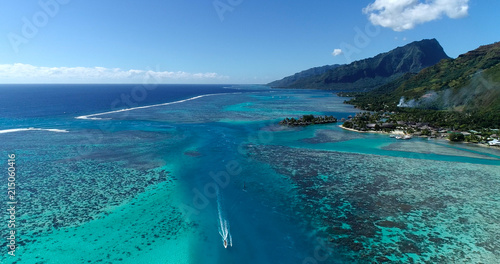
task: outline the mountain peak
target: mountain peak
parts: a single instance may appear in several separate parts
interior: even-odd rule
[[[370,58],[353,62],[349,64],[337,66],[320,73],[301,77],[296,74],[294,78],[287,77],[284,79],[268,84],[273,87],[300,88],[319,89],[342,90],[371,90],[395,79],[408,72],[417,73],[424,68],[434,65],[442,59],[449,58],[439,43],[436,39],[425,39],[420,41],[416,41]],[[287,80],[287,82],[282,81]]]

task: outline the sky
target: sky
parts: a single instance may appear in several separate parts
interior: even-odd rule
[[[500,20],[498,16],[499,0],[370,0],[348,1],[320,0],[313,1],[299,0],[205,0],[197,1],[175,0],[146,0],[142,1],[122,0],[84,0],[1,0],[0,8],[0,83],[138,83],[147,82],[170,83],[263,84],[312,67],[334,64],[343,64],[377,55],[417,40],[436,38],[449,56],[454,57],[480,46],[500,41]]]

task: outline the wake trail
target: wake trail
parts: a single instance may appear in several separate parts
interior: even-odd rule
[[[217,189],[217,204],[218,212],[219,228],[218,226],[220,236],[221,236],[223,241],[223,245],[226,249],[229,246],[233,247],[232,246],[232,237],[230,233],[230,229],[229,224],[227,220],[224,216],[224,215],[221,203],[221,196],[219,191]]]

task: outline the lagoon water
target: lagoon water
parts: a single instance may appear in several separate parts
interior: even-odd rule
[[[397,141],[385,135],[363,134],[342,130],[335,124],[288,128],[276,124],[285,117],[298,117],[305,114],[333,115],[340,119],[358,111],[330,92],[306,90],[276,90],[257,86],[189,85],[136,86],[132,85],[2,85],[0,96],[0,154],[6,172],[8,154],[16,153],[16,196],[19,202],[16,212],[16,257],[9,256],[5,246],[0,263],[338,263],[497,263],[500,258],[500,195],[500,150],[417,138],[408,141]],[[7,176],[2,174],[2,193],[7,191]],[[9,231],[5,223],[0,228],[3,239]]]

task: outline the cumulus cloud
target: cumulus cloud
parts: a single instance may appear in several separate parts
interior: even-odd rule
[[[416,25],[421,24],[441,18],[444,15],[454,19],[464,17],[468,15],[468,4],[469,0],[426,0],[423,2],[420,0],[376,0],[374,2],[363,9],[363,13],[367,14],[372,24],[390,28],[396,31],[402,31],[414,28]]]
[[[22,82],[26,83],[37,82],[57,83],[62,82],[94,83],[111,82],[122,83],[141,82],[147,79],[153,79],[159,82],[179,82],[202,81],[214,81],[228,79],[228,76],[222,76],[216,73],[191,73],[180,71],[171,71],[135,70],[136,69],[125,70],[118,68],[90,67],[41,67],[28,64],[17,63],[15,64],[0,64],[0,79],[4,82]]]
[[[334,51],[332,53],[333,56],[337,56],[343,54],[343,51],[340,49],[334,49]]]

